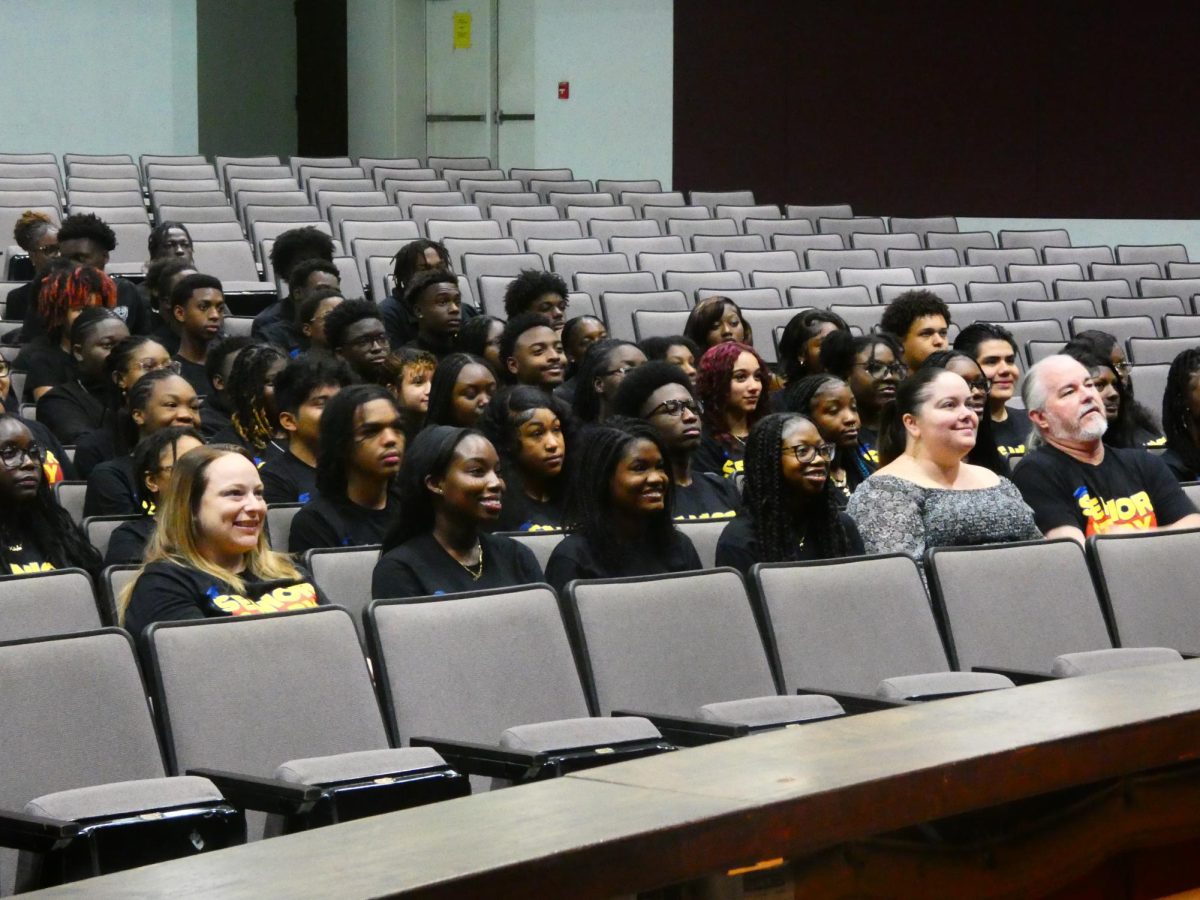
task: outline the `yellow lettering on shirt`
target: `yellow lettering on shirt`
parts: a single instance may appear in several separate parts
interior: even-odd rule
[[[998,446],[998,451],[1003,458],[1014,457],[1023,457],[1026,453],[1028,448],[1023,444],[1015,446]]]
[[[47,448],[43,464],[43,470],[45,479],[47,484],[52,485],[63,480],[63,473],[61,465],[52,451]]]
[[[673,517],[674,521],[700,521],[716,519],[726,519],[733,518],[737,516],[736,510],[721,511],[707,512],[698,514],[678,515]]]
[[[266,614],[290,610],[310,608],[318,606],[317,592],[309,582],[294,585],[281,587],[261,596],[256,600],[234,594],[226,594],[213,597],[212,602],[220,610],[232,616]]]
[[[866,462],[874,466],[878,466],[879,462],[879,452],[877,448],[863,448],[860,452],[860,457]]]
[[[726,478],[733,478],[744,473],[744,460],[736,460],[726,459],[722,468],[722,476]]]
[[[1080,508],[1087,520],[1085,535],[1102,534],[1122,530],[1148,530],[1157,527],[1156,513],[1147,491],[1141,491],[1130,496],[1111,499],[1098,499],[1091,496],[1086,487],[1079,487],[1074,495]]]
[[[17,575],[30,574],[47,571],[53,571],[55,567],[50,562],[32,562],[26,564],[10,563],[11,574]]]

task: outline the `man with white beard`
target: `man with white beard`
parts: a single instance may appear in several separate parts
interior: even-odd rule
[[[1030,445],[1038,446],[1021,461],[1012,476],[1046,538],[1069,537],[1083,543],[1089,535],[1168,527],[1173,529],[1200,527],[1200,514],[1182,491],[1172,473],[1158,457],[1142,449],[1107,448],[1102,439],[1107,427],[1103,403],[1087,369],[1071,357],[1055,354],[1039,362],[1027,372],[1021,393],[1035,431]]]

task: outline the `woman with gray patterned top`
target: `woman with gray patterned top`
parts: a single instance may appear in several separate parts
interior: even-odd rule
[[[974,445],[978,429],[978,417],[968,404],[972,392],[960,375],[942,369],[928,368],[920,370],[899,385],[894,403],[884,410],[880,436],[880,461],[884,465],[859,486],[851,498],[846,512],[855,520],[868,554],[902,552],[921,562],[927,547],[983,544],[1041,538],[1032,513],[1011,481],[985,468],[963,461]]]

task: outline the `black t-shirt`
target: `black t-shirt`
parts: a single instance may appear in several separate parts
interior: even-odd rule
[[[77,363],[72,355],[43,336],[30,342],[21,350],[13,364],[14,370],[27,372],[21,400],[27,403],[34,402],[33,391],[38,388],[59,386],[74,381],[77,377]]]
[[[244,577],[246,591],[239,594],[227,583],[199,570],[170,561],[160,560],[146,566],[137,578],[125,616],[124,627],[136,637],[152,622],[261,614],[316,607],[325,602],[306,571],[301,569],[297,579],[257,580],[247,573]]]
[[[139,499],[132,455],[124,455],[101,463],[94,468],[89,475],[84,507],[84,516],[105,515],[131,515],[141,512],[141,503]]]
[[[117,287],[117,302],[113,310],[126,324],[131,334],[146,334],[151,324],[148,309],[135,284],[123,278],[113,277]],[[45,323],[37,308],[37,303],[28,303],[22,327],[24,338],[27,342],[46,333]]]
[[[11,290],[7,295],[5,307],[5,320],[22,320],[26,318],[29,307],[34,296],[33,291],[33,282],[27,282]]]
[[[46,456],[43,462],[43,472],[48,486],[66,480],[77,480],[77,468],[68,457],[60,442],[43,423],[18,417],[21,422],[29,429],[34,439],[46,449]]]
[[[3,563],[0,567],[0,575],[25,575],[54,570],[56,567],[46,559],[45,555],[37,544],[31,538],[16,542],[12,542],[3,548]]]
[[[45,423],[61,441],[67,444],[74,444],[83,434],[101,427],[105,424],[106,408],[101,390],[74,380],[53,388],[37,401],[37,413],[39,421]]]
[[[176,354],[172,358],[179,363],[181,368],[180,374],[192,387],[199,398],[206,398],[214,391],[208,378],[204,364],[195,363]]]
[[[870,471],[874,471],[879,466],[878,435],[874,430],[860,424],[859,433],[859,455]]]
[[[1157,456],[1138,449],[1105,448],[1103,462],[1094,466],[1080,462],[1051,446],[1041,446],[1027,455],[1014,471],[1012,479],[1034,513],[1036,524],[1043,533],[1057,527],[1072,526],[1080,529],[1087,536],[1106,533],[1116,526],[1131,526],[1140,530],[1169,525],[1197,511],[1165,464]]]
[[[764,559],[755,538],[752,520],[747,516],[741,516],[730,523],[719,536],[716,552],[716,565],[721,566],[731,566],[746,574],[755,563],[779,561]],[[848,556],[860,556],[865,554],[864,544],[853,520],[843,511],[839,516],[839,521],[846,533],[849,544]],[[818,553],[816,535],[819,523],[812,522],[800,544],[796,561],[822,559]]]
[[[1032,427],[1028,414],[1023,408],[1006,407],[1008,417],[1002,422],[992,421],[991,428],[993,439],[1001,456],[1009,461],[1011,468],[1027,453],[1027,443]]]
[[[554,549],[545,569],[546,581],[561,594],[567,583],[576,579],[590,579],[653,575],[698,570],[703,567],[692,542],[686,535],[675,530],[670,548],[662,555],[649,547],[637,545],[624,545],[619,553],[620,563],[608,566],[597,555],[594,548],[584,535],[577,533],[567,535]]]
[[[529,497],[514,481],[509,483],[509,489],[505,492],[502,503],[502,510],[495,527],[495,531],[533,531],[562,529],[565,516],[563,499],[551,499],[547,501],[539,501]]]
[[[166,349],[169,354],[173,356],[178,353],[181,341],[180,337],[159,314],[151,313],[149,317],[152,323],[149,334],[152,338]]]
[[[397,349],[415,338],[417,329],[417,324],[414,316],[406,309],[401,301],[392,296],[388,296],[378,304],[380,315],[392,348]]]
[[[739,478],[744,472],[744,444],[734,439],[727,442],[719,441],[705,429],[702,434],[701,442],[692,460],[693,472],[711,472],[725,478]]]
[[[344,500],[337,502],[325,497],[320,497],[307,503],[293,518],[289,538],[289,551],[295,555],[314,548],[380,545],[385,535],[400,512],[397,500],[390,496],[384,510],[368,509]]]
[[[291,453],[287,452],[278,455],[263,464],[259,471],[264,487],[264,499],[268,504],[307,503],[317,496],[316,479],[316,468],[307,464]]]
[[[1168,467],[1180,483],[1187,483],[1200,480],[1200,474],[1189,467],[1177,451],[1169,445],[1159,457]]]
[[[77,439],[74,463],[81,478],[87,479],[98,465],[117,456],[114,434],[106,426],[83,434]]]
[[[287,351],[300,346],[300,335],[294,324],[295,308],[289,301],[280,300],[271,304],[255,316],[252,325],[252,336],[257,339],[267,341]]]
[[[475,578],[441,546],[430,532],[410,539],[381,557],[374,570],[372,582],[372,597],[379,599],[407,598],[485,589],[498,589],[541,582],[544,576],[542,570],[530,549],[503,535],[479,534],[482,551],[482,569],[479,578]]]
[[[156,528],[157,522],[155,516],[145,515],[120,525],[115,529],[110,537],[104,561],[105,565],[132,564],[141,564],[145,550]]]
[[[228,411],[221,402],[214,391],[206,400],[201,409],[201,418],[199,430],[207,443],[215,442],[215,436],[232,430],[232,423]]]
[[[710,472],[694,472],[689,486],[674,485],[673,519],[678,520],[702,520],[732,518],[738,515],[742,505],[740,495],[733,481]]]

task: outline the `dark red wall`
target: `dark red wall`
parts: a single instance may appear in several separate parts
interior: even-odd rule
[[[824,0],[675,0],[674,184],[677,190],[751,188],[763,202],[796,203],[851,202],[857,214],[1200,219],[1200,4],[1020,0],[986,5],[955,0]]]

